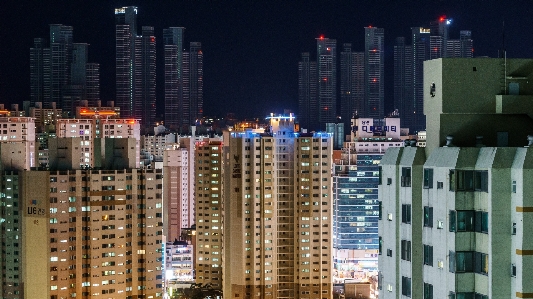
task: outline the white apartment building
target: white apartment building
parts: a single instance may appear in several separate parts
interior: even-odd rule
[[[380,246],[380,298],[451,298],[455,299],[520,298],[533,298],[532,274],[529,267],[533,261],[533,243],[529,235],[533,220],[530,214],[533,210],[532,193],[533,169],[533,110],[530,104],[533,99],[533,70],[531,59],[480,59],[438,59],[424,62],[424,79],[428,88],[424,104],[427,121],[426,147],[411,147],[388,149],[381,162],[381,184],[379,188],[381,207],[379,224]]]

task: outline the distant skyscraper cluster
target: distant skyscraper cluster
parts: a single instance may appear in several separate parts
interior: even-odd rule
[[[423,82],[423,62],[427,60],[447,57],[456,58],[473,58],[473,43],[471,37],[471,31],[465,30],[460,30],[460,39],[450,39],[448,32],[452,20],[442,17],[430,23],[430,28],[416,27],[411,27],[411,45],[408,45],[404,37],[397,37],[394,49],[394,108],[398,110],[403,123],[404,127],[409,128],[411,133],[421,131],[426,129],[425,117],[423,107],[423,97],[424,87],[428,85]]]
[[[130,6],[116,9],[116,97],[117,105],[121,108],[123,116],[141,119],[144,127],[152,127],[156,122],[156,43],[153,27],[142,26],[142,35],[137,35],[137,8]],[[203,111],[203,55],[200,42],[191,42],[189,52],[183,52],[183,27],[171,27],[163,30],[165,73],[165,107],[164,120],[166,125],[174,129],[184,129],[188,131],[189,126],[195,124],[196,120],[202,117]]]
[[[34,106],[38,101],[46,108],[50,108],[54,105],[58,105],[70,116],[74,115],[76,106],[84,99],[93,106],[100,98],[99,71],[99,63],[88,63],[88,43],[73,43],[73,27],[60,24],[50,24],[50,38],[35,38],[33,46],[30,50],[30,103]]]
[[[384,109],[384,28],[365,27],[365,48],[363,52],[352,52],[351,44],[344,44],[340,60],[340,116],[337,111],[338,104],[337,99],[337,40],[321,37],[317,39],[317,60],[311,62],[309,53],[302,53],[302,58],[299,64],[299,101],[300,127],[311,130],[324,130],[326,123],[334,123],[341,115],[341,120],[345,125],[345,132],[349,129],[352,116],[357,115],[365,117],[371,117],[382,118]]]
[[[65,117],[74,117],[77,106],[81,105],[97,107],[100,102],[100,81],[99,64],[88,62],[88,43],[73,43],[73,27],[54,23],[50,27],[50,39],[35,38],[33,46],[30,50],[30,105],[46,108],[61,108]],[[142,26],[139,36],[137,21],[138,7],[129,6],[115,9],[116,90],[115,101],[123,117],[139,119],[144,133],[157,122],[164,120],[156,118],[156,40],[154,26]],[[190,125],[194,125],[203,115],[203,54],[200,42],[191,42],[189,52],[183,52],[183,27],[171,27],[163,30],[165,71],[165,106],[164,121],[169,128],[187,132]]]
[[[365,32],[364,51],[357,52],[353,51],[351,42],[343,44],[340,54],[340,72],[337,72],[336,40],[323,37],[317,38],[317,55],[315,61],[308,52],[302,53],[298,68],[299,78],[298,84],[299,92],[299,118],[301,127],[310,130],[324,130],[326,123],[342,122],[346,133],[349,129],[352,116],[380,119],[385,118],[385,63],[384,28],[369,26],[364,28]],[[394,47],[394,109],[398,111],[404,125],[412,134],[425,129],[425,117],[423,111],[423,61],[427,60],[447,57],[458,58],[473,58],[473,44],[470,31],[461,29],[459,39],[450,39],[448,31],[452,21],[444,17],[431,22],[429,27],[411,27],[411,45],[404,37],[397,37]],[[341,77],[338,91],[337,89],[337,75]],[[337,103],[337,93],[340,99]]]

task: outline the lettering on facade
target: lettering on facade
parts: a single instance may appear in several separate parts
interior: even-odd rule
[[[232,174],[232,178],[241,178],[241,173],[242,175],[241,168],[241,164],[237,162],[239,162],[239,155],[234,155],[235,165],[234,163]]]
[[[31,199],[27,208],[27,214],[29,215],[33,215],[44,216],[46,211],[45,209],[37,207],[38,201],[34,199],[32,201]]]
[[[362,125],[360,129],[364,132],[397,132],[397,126],[372,126]],[[355,132],[359,131],[359,127],[358,126],[354,126],[352,130],[354,132]]]

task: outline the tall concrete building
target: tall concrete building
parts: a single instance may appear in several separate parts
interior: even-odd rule
[[[165,71],[165,126],[172,129],[178,128],[181,124],[179,117],[180,111],[183,105],[182,101],[183,87],[183,38],[185,27],[170,27],[163,30],[164,49]]]
[[[196,227],[195,269],[197,283],[210,284],[216,289],[220,290],[223,286],[223,271],[229,271],[223,267],[225,245],[224,240],[225,215],[224,194],[225,183],[223,174],[226,167],[223,163],[223,149],[221,141],[216,141],[206,140],[197,144],[194,153],[195,172],[196,182],[196,205],[195,209]],[[233,261],[233,255],[227,258]]]
[[[337,47],[337,43],[335,39],[324,38],[323,36],[317,38],[317,74],[318,78],[317,89],[318,117],[319,127],[318,129],[323,131],[325,129],[326,123],[332,123],[336,121],[337,114]]]
[[[163,290],[162,281],[162,171],[137,169],[131,153],[136,150],[129,138],[109,139],[103,150],[107,159],[100,170],[82,170],[78,160],[82,138],[57,138],[51,146],[58,154],[50,157],[53,168],[49,170],[35,168],[24,170],[20,164],[2,162],[0,175],[2,182],[1,191],[3,195],[1,201],[3,240],[1,246],[5,256],[1,261],[2,271],[0,290],[3,298],[69,298],[80,297],[153,298],[162,297]],[[16,162],[25,156],[19,150],[8,155]],[[4,144],[0,143],[0,149],[4,151]],[[73,156],[75,161],[65,161]],[[2,151],[2,159],[7,156]]]
[[[353,117],[363,112],[364,96],[364,52],[353,52],[351,44],[347,43],[343,45],[343,49],[340,55],[340,110],[341,120],[344,125],[344,132],[349,132],[351,127],[351,121]]]
[[[200,42],[191,42],[188,53],[183,51],[183,36],[185,28],[181,27],[171,27],[163,30],[165,46],[165,125],[172,130],[184,133],[188,133],[191,126],[196,124],[203,116],[203,53]]]
[[[526,82],[533,77],[532,59],[444,58],[424,62],[424,79],[427,89],[424,95],[424,108],[427,118],[427,139],[425,148],[409,147],[388,150],[381,162],[381,183],[379,191],[382,208],[379,223],[380,245],[380,298],[439,298],[443,296],[450,298],[527,298],[533,294],[528,268],[532,246],[527,233],[532,221],[528,215],[531,210],[530,193],[533,124],[532,109],[524,103],[533,98],[533,88]]]
[[[225,132],[223,144],[210,144],[199,159],[204,160],[203,168],[211,168],[210,172],[202,171],[202,176],[197,175],[197,181],[202,179],[203,185],[197,184],[197,189],[202,190],[203,196],[197,195],[197,243],[197,282],[223,283],[224,296],[247,298],[332,298],[332,236],[331,185],[332,135],[319,133],[301,134],[294,131],[294,117],[272,117],[270,130]],[[222,271],[222,280],[208,281],[206,277],[218,277],[219,273],[207,273],[204,271]],[[220,231],[206,230],[204,225],[216,226]],[[217,267],[204,267],[216,263]],[[210,248],[214,245],[224,247]]]
[[[115,28],[116,38],[116,105],[121,108],[122,117],[141,119],[141,124],[144,129],[150,128],[155,124],[156,96],[156,41],[154,33],[154,28],[150,26],[143,26],[141,35],[137,35],[137,7],[130,6],[115,9],[115,16],[116,24]]]
[[[364,110],[360,116],[367,118],[377,118],[382,119],[384,116],[384,61],[385,53],[384,38],[384,29],[370,26],[365,28],[364,70],[364,81],[365,91]]]
[[[298,98],[299,114],[298,116],[300,127],[311,131],[317,129],[319,126],[317,122],[318,111],[317,88],[317,68],[316,61],[311,61],[310,55],[307,51],[301,54],[301,60],[298,65]]]
[[[77,105],[85,99],[94,105],[100,96],[99,73],[99,64],[88,62],[88,43],[73,43],[73,27],[60,24],[50,24],[50,39],[34,38],[34,45],[30,50],[30,102],[32,106],[39,102],[43,104],[43,108],[50,109],[56,103],[58,107],[63,109],[69,116],[73,116]]]
[[[398,111],[406,128],[408,128],[414,133],[425,129],[425,117],[423,113],[423,62],[429,59],[429,52],[430,30],[426,28],[419,27],[411,28],[412,45],[407,45],[404,38],[397,38],[395,46],[394,63],[394,99],[395,107]]]

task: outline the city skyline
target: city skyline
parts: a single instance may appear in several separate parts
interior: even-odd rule
[[[119,1],[85,4],[60,3],[53,1],[28,5],[22,2],[7,1],[2,18],[1,34],[11,46],[1,48],[0,87],[0,99],[6,103],[19,103],[30,98],[29,51],[35,37],[46,36],[50,24],[63,24],[74,28],[73,42],[90,44],[90,61],[100,64],[102,101],[115,100],[114,8],[129,5],[136,5],[139,9],[139,24],[154,27],[154,34],[160,41],[156,49],[158,58],[163,57],[163,29],[173,26],[187,27],[184,45],[192,41],[201,41],[204,58],[204,115],[224,116],[228,112],[236,112],[238,117],[262,116],[271,111],[281,112],[285,107],[297,112],[298,88],[297,66],[301,52],[313,50],[313,40],[321,35],[337,40],[338,51],[343,43],[352,43],[353,49],[364,49],[364,42],[361,38],[365,27],[371,25],[385,29],[385,115],[393,108],[393,46],[396,37],[409,35],[411,27],[424,26],[441,15],[445,15],[453,20],[449,35],[457,36],[460,29],[472,30],[475,43],[474,55],[495,57],[502,44],[503,20],[505,20],[507,57],[530,57],[533,42],[522,36],[520,30],[528,27],[527,10],[524,3],[516,2],[505,5],[493,1],[449,2],[434,1],[413,6],[405,2],[384,5],[379,1],[373,4],[357,4],[342,2],[331,5],[325,2],[310,6],[281,2],[238,2],[232,5],[199,1],[192,6],[190,2],[126,3]],[[158,118],[163,114],[164,90],[157,88]],[[157,85],[161,87],[164,81],[162,59],[157,60]],[[278,41],[281,37],[284,41],[282,52]]]

